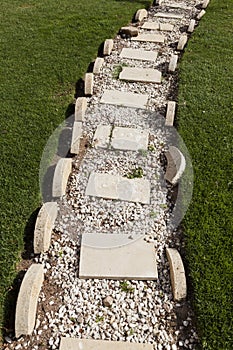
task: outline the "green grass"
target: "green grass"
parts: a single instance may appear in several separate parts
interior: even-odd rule
[[[0,29],[1,45],[0,66],[1,74],[0,78],[1,112],[0,142],[1,156],[0,195],[1,201],[0,220],[1,224],[0,235],[0,324],[3,324],[4,303],[16,275],[16,265],[24,248],[24,233],[26,225],[31,231],[33,227],[27,224],[31,215],[40,205],[41,198],[39,192],[39,167],[41,156],[47,140],[57,126],[64,120],[68,105],[72,102],[75,91],[75,83],[84,75],[90,62],[96,57],[99,45],[107,38],[112,38],[121,26],[128,23],[137,9],[149,5],[151,1],[147,0],[124,1],[116,0],[81,0],[74,2],[69,1],[45,0],[1,0]],[[7,303],[5,310],[10,307]]]
[[[232,256],[233,230],[233,99],[233,50],[232,46],[233,28],[233,0],[222,1],[216,0],[211,0],[206,14],[202,19],[199,26],[195,31],[190,40],[180,66],[179,97],[178,122],[180,134],[183,138],[189,150],[194,168],[194,192],[192,202],[184,221],[187,254],[191,278],[194,289],[194,302],[197,318],[197,322],[203,349],[214,350],[233,350],[232,313],[232,297],[233,293],[232,284],[233,269]]]

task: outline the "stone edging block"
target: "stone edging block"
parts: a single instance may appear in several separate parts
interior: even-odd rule
[[[196,20],[200,20],[205,14],[207,12],[203,9],[204,10],[201,10],[199,14],[198,14],[196,18],[198,19]]]
[[[103,52],[104,55],[110,55],[112,51],[113,47],[114,44],[113,39],[106,39],[104,43],[104,47]]]
[[[175,116],[176,102],[174,101],[169,101],[167,104],[167,108],[165,124],[167,126],[173,126]]]
[[[40,210],[36,221],[34,233],[34,254],[38,254],[42,252],[46,252],[49,248],[50,244],[52,229],[57,216],[58,207],[56,202],[46,202],[48,203],[44,203]]]
[[[93,71],[94,74],[99,74],[102,66],[104,62],[104,58],[98,57],[97,57],[94,64]]]
[[[80,141],[82,134],[82,122],[74,122],[73,127],[72,137],[71,146],[71,150],[70,150],[72,154],[77,154],[79,153]]]
[[[136,12],[135,16],[135,20],[140,22],[149,15],[148,14],[148,13],[146,9],[140,9]]]
[[[55,169],[53,181],[52,193],[53,197],[62,197],[66,192],[66,187],[68,179],[72,169],[72,159],[70,158],[61,158],[58,162]]]
[[[183,155],[180,151],[179,149],[174,146],[170,146],[168,151],[165,154],[165,155],[167,159],[167,167],[165,175],[165,180],[166,180],[173,185],[176,185],[180,179],[185,169],[186,165],[185,157]]]
[[[205,9],[208,7],[210,0],[204,0],[202,4],[202,8]]]
[[[194,30],[196,21],[195,23],[195,19],[192,19],[190,22],[189,26],[187,30],[187,32],[192,33]]]
[[[93,95],[94,78],[94,74],[92,73],[86,73],[85,76],[85,95]]]
[[[181,257],[179,253],[176,249],[172,248],[166,248],[166,254],[169,262],[170,268],[170,275],[172,287],[173,297],[175,301],[179,301],[186,298],[187,294],[187,288],[186,281],[185,272],[183,264]]]
[[[178,55],[173,54],[171,57],[169,64],[168,71],[171,72],[175,72],[177,65],[178,59]]]
[[[84,121],[84,118],[87,107],[87,99],[84,97],[80,97],[76,99],[75,108],[75,121]]]
[[[177,50],[183,50],[188,40],[188,36],[186,34],[182,34],[180,37],[177,47]]]
[[[38,299],[41,287],[43,283],[44,277],[44,269],[42,264],[32,264],[26,273],[23,279],[20,289],[17,301],[16,309],[15,324],[15,332],[16,338],[22,335],[28,335],[32,334],[34,328],[36,316],[37,306]]]
[[[131,37],[136,36],[137,36],[139,32],[137,27],[131,26],[125,26],[120,29],[120,33],[123,34],[131,36]]]

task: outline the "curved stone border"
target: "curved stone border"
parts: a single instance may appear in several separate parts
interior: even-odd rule
[[[26,273],[23,279],[20,289],[17,301],[16,309],[15,324],[15,332],[16,338],[22,335],[28,335],[32,334],[34,328],[36,315],[37,305],[39,295],[41,287],[43,283],[44,277],[44,267],[40,264],[32,264]]]
[[[177,68],[178,56],[178,55],[173,54],[171,57],[169,64],[168,71],[171,72],[175,72],[176,68]]]
[[[180,38],[177,46],[177,50],[182,51],[184,48],[188,40],[188,36],[186,34],[182,34]]]
[[[46,252],[49,248],[50,245],[51,235],[54,223],[56,219],[58,210],[58,207],[56,202],[46,202],[48,203],[44,203],[40,210],[36,221],[34,233],[34,254],[38,254],[42,252]]]
[[[170,183],[173,185],[176,185],[181,177],[185,169],[186,163],[185,158],[178,148],[174,146],[170,146],[168,151],[165,154],[165,155],[167,159],[167,167],[165,175],[165,179]]]
[[[80,141],[82,134],[82,122],[74,122],[73,127],[72,139],[71,144],[71,153],[76,154],[80,153],[79,152],[80,145]]]
[[[72,169],[72,159],[70,158],[61,158],[58,162],[56,167],[55,169],[53,181],[52,193],[53,197],[62,197],[66,192],[66,187],[68,179]]]
[[[85,76],[85,95],[93,95],[94,79],[94,74],[92,73],[86,73]]]
[[[140,9],[136,12],[135,16],[135,20],[140,22],[149,15],[148,14],[148,13],[146,9]]]
[[[110,55],[113,49],[113,45],[114,45],[113,39],[106,39],[104,43],[103,54],[106,55]]]
[[[199,20],[205,15],[206,11],[204,10],[205,9],[201,10],[199,14],[198,14],[196,18]]]
[[[192,19],[190,22],[189,26],[187,30],[187,32],[192,33],[194,30],[196,22],[195,19]]]
[[[75,108],[75,121],[84,121],[84,118],[87,107],[87,99],[84,97],[80,97],[76,99]]]
[[[202,4],[202,8],[205,9],[208,7],[210,0],[204,0]]]
[[[169,262],[170,270],[170,275],[172,287],[173,297],[175,301],[179,301],[186,298],[187,294],[187,288],[185,272],[183,263],[181,257],[179,253],[176,249],[172,248],[166,248],[166,254]]]
[[[93,71],[94,74],[99,74],[102,66],[104,62],[104,58],[98,57],[97,57],[94,64]]]
[[[176,103],[175,101],[169,101],[167,104],[167,108],[165,124],[167,126],[173,126],[174,122],[175,115]]]

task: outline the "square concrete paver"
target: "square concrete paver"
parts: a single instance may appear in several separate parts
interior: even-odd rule
[[[87,279],[89,278],[108,279],[149,280],[153,280],[158,278],[155,249],[153,243],[145,242],[144,237],[142,236],[136,239],[128,239],[128,243],[127,245],[124,238],[130,236],[126,234],[83,234],[82,236],[80,258],[79,277]],[[101,239],[104,244],[103,249],[101,246]],[[116,239],[119,244],[116,244]]]
[[[136,37],[132,37],[131,40],[132,41],[136,41],[149,42],[160,43],[164,43],[164,36],[160,34],[148,34],[144,33],[146,34],[140,34]]]
[[[147,150],[148,146],[148,143],[149,131],[140,129],[123,127],[114,127],[112,135],[111,146],[116,149],[127,150],[137,151],[141,149],[146,150]]]
[[[145,109],[148,101],[149,96],[147,95],[128,92],[113,90],[105,90],[102,97],[100,101],[100,103],[108,104],[117,105],[128,107]]]
[[[170,31],[172,31],[174,27],[174,25],[167,23],[151,22],[145,22],[142,27],[143,29],[152,30]]]
[[[120,57],[130,59],[140,60],[147,61],[156,61],[158,53],[155,51],[149,51],[140,49],[124,48],[123,48],[120,54]]]
[[[183,18],[183,15],[182,14],[178,14],[170,12],[159,12],[154,15],[157,17],[166,18],[181,19]]]
[[[127,67],[123,67],[123,68],[119,76],[119,80],[132,81],[156,83],[161,83],[161,80],[162,76],[161,72],[155,69],[149,68],[141,68]]]
[[[96,148],[106,148],[109,146],[110,138],[111,131],[112,127],[111,125],[100,125],[98,126],[97,126],[93,139],[93,146]]]
[[[138,178],[130,179],[121,176],[108,174],[98,173],[92,172],[90,176],[88,182],[85,195],[100,197],[110,199],[114,199],[133,202],[137,202],[145,204],[150,204],[150,182],[146,179]]]
[[[66,338],[62,337],[59,350],[153,350],[153,345],[151,344],[146,344],[130,342],[114,341],[97,340],[87,339]]]

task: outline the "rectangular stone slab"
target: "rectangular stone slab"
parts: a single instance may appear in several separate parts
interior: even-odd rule
[[[107,148],[109,144],[110,140],[110,136],[112,127],[111,125],[98,125],[95,132],[93,139],[93,146],[96,148]]]
[[[136,41],[149,42],[160,43],[164,43],[164,36],[160,34],[150,34],[142,33],[144,34],[140,34],[136,37],[132,37],[131,40],[132,41]]]
[[[158,278],[155,249],[153,243],[147,243],[142,235],[135,239],[129,239],[127,234],[83,234],[81,244],[80,260],[79,277],[87,279],[90,278],[106,279],[149,280],[153,280]],[[104,245],[102,248],[99,240],[103,241]],[[126,236],[128,239],[128,244],[125,243]],[[116,240],[118,241],[118,245],[116,244]]]
[[[94,173],[94,172],[90,175],[86,189],[86,195],[100,197],[109,199],[113,199],[133,202],[137,202],[145,204],[150,204],[150,182],[146,179],[138,178],[130,179],[118,175],[114,175],[101,173]]]
[[[161,80],[162,76],[161,72],[155,69],[149,68],[143,68],[127,67],[123,67],[123,68],[119,76],[120,80],[140,82],[153,83],[161,83]]]
[[[167,23],[151,22],[145,22],[142,27],[142,29],[153,30],[170,31],[172,31],[174,27],[172,24]]]
[[[85,339],[80,339],[70,338],[66,337],[66,338],[62,337],[59,350],[153,350],[153,345],[151,344],[136,343],[132,342],[112,341],[99,340]]]
[[[147,150],[148,146],[148,140],[149,134],[148,130],[144,130],[140,129],[123,127],[114,127],[112,135],[111,146],[116,149],[127,150],[137,151],[141,149],[146,150]]]
[[[138,60],[149,61],[156,61],[158,53],[155,51],[150,51],[139,49],[123,48],[120,54],[120,57],[125,58]]]
[[[178,14],[170,12],[159,12],[155,14],[155,17],[167,18],[182,19],[183,17],[183,15],[182,14]]]
[[[148,101],[149,96],[147,95],[128,92],[113,90],[105,90],[103,95],[100,101],[100,103],[117,105],[128,107],[138,108],[145,109]]]

